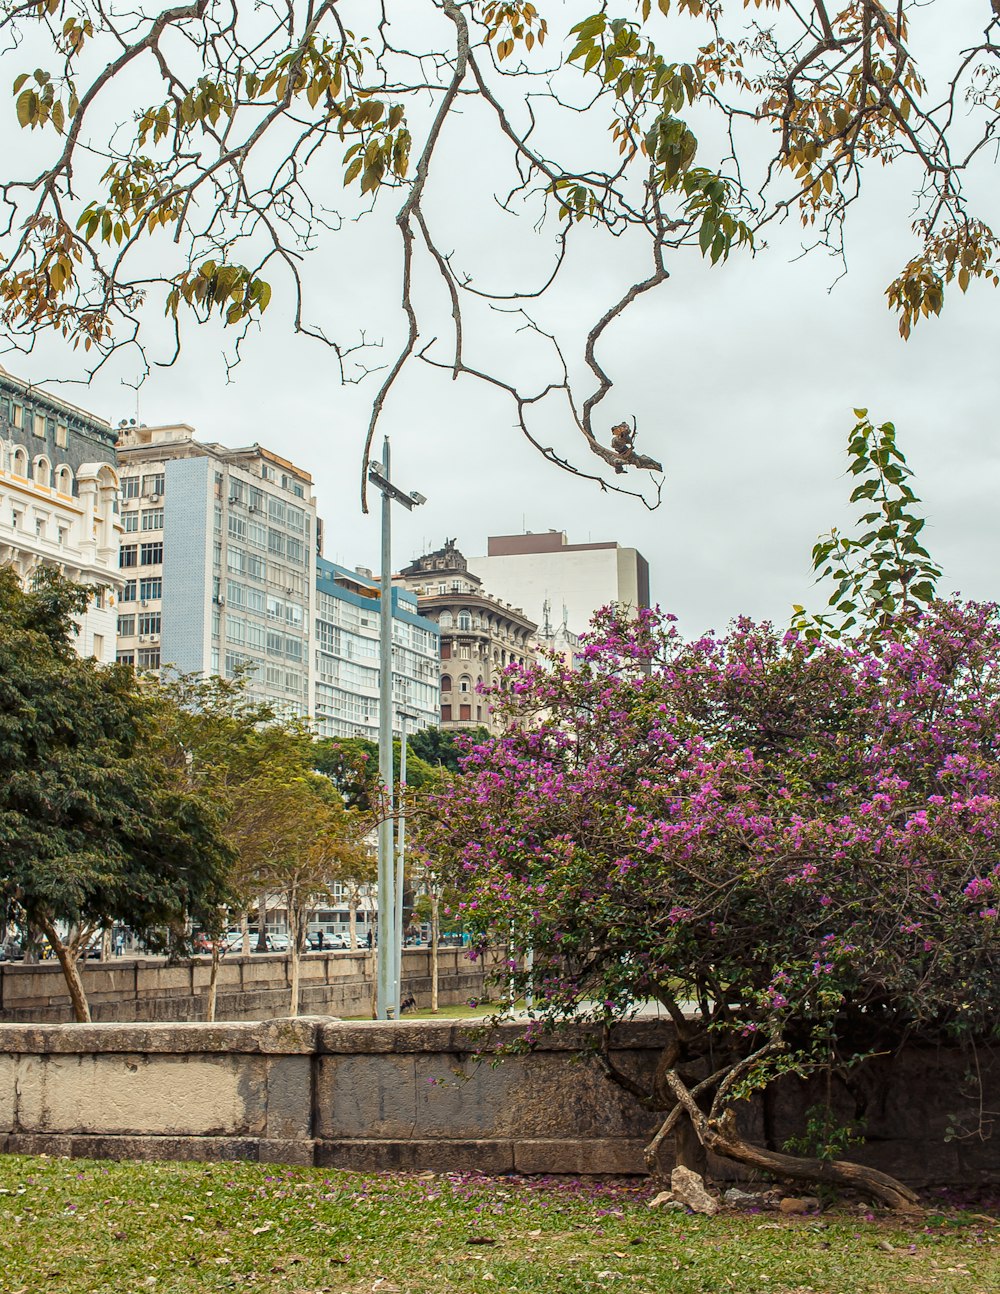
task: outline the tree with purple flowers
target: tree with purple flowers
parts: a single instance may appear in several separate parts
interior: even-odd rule
[[[738,1103],[783,1076],[851,1066],[908,1038],[980,1040],[996,1035],[1000,972],[997,911],[1000,897],[1000,613],[993,605],[941,601],[882,619],[878,640],[817,638],[739,619],[725,635],[686,642],[668,617],[648,610],[632,621],[610,610],[598,616],[577,670],[554,661],[513,671],[495,700],[508,722],[506,735],[473,747],[424,828],[423,849],[461,890],[461,915],[481,946],[507,944],[517,992],[532,993],[541,1028],[586,1017],[597,1023],[598,1054],[609,1075],[665,1118],[646,1155],[651,1169],[666,1136],[783,1177],[854,1186],[895,1208],[912,1205],[914,1193],[887,1175],[829,1156],[797,1157],[753,1144],[737,1123]],[[676,1037],[648,1079],[618,1070],[608,1044],[610,1028],[646,1001],[658,1002],[673,1019]]]

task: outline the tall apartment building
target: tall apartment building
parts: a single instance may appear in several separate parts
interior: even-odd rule
[[[552,530],[542,534],[489,536],[487,556],[469,558],[468,569],[482,579],[496,596],[519,605],[557,640],[585,632],[594,613],[605,605],[617,603],[633,609],[649,606],[649,568],[645,558],[634,548],[623,547],[614,541],[570,545],[564,532]]]
[[[115,659],[116,601],[122,582],[119,567],[118,479],[115,448],[116,436],[108,422],[15,377],[0,367],[0,564],[11,564],[25,582],[39,566],[52,566],[76,582],[96,586],[90,607],[80,619],[76,645],[79,653],[109,663]]]
[[[325,737],[361,736],[377,742],[379,726],[379,695],[380,587],[368,571],[346,569],[321,557],[317,559],[313,720],[318,735]],[[397,587],[392,588],[393,730],[400,731],[399,710],[414,716],[406,721],[409,733],[439,723],[439,633],[436,623],[418,614],[417,598],[413,593]]]
[[[180,671],[232,676],[247,666],[251,693],[275,705],[284,714],[308,714],[311,696],[311,630],[315,589],[314,570],[319,534],[310,474],[258,444],[232,450],[218,443],[198,441],[193,427],[181,425],[124,428],[119,443],[123,533],[120,561],[124,584],[118,622],[118,659],[149,670],[168,664]]]
[[[507,664],[528,662],[535,657],[537,624],[519,608],[486,592],[479,576],[473,572],[452,538],[440,549],[422,556],[401,571],[397,580],[416,594],[420,613],[437,624],[440,632],[440,727],[451,729],[483,725],[494,731],[499,728],[492,718],[488,699],[480,692],[497,684]]]

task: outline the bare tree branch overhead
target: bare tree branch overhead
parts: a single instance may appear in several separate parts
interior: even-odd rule
[[[0,176],[0,330],[7,345],[29,350],[46,330],[89,352],[91,373],[122,347],[138,348],[145,364],[174,362],[193,323],[214,318],[232,332],[232,361],[269,306],[330,352],[340,380],[374,382],[364,456],[408,364],[429,364],[446,380],[486,383],[512,399],[517,429],[553,463],[657,506],[661,465],[649,452],[654,433],[633,423],[628,393],[616,388],[610,336],[639,299],[664,288],[679,256],[723,264],[732,252],[760,247],[769,224],[796,217],[813,245],[839,252],[848,215],[868,173],[895,166],[898,186],[914,198],[910,225],[899,228],[900,270],[885,292],[904,338],[922,317],[941,312],[948,286],[1000,280],[999,238],[970,196],[996,162],[1000,69],[1000,18],[995,0],[965,5],[959,17],[946,0],[465,0],[289,0],[237,7],[236,0],[199,0],[163,8],[151,0],[0,0],[0,55],[8,87],[1,137],[19,144]],[[359,223],[373,223],[399,291],[399,318],[358,318],[352,335],[338,338],[327,308],[335,286],[313,271],[309,256]],[[614,241],[643,246],[644,269],[607,290],[607,276],[595,281],[593,315],[570,335],[553,328],[545,310],[566,274],[580,273],[570,247],[597,258]],[[485,200],[520,218],[517,237],[539,241],[548,261],[481,240],[479,251],[456,251],[456,233]],[[490,320],[528,331],[551,374],[530,390],[512,373],[476,314],[492,303]],[[957,53],[945,60],[928,36],[947,8]],[[590,471],[555,447],[558,427],[573,429]],[[171,340],[165,347],[144,318],[150,313],[167,318]],[[403,339],[383,354],[367,338],[395,330]],[[462,206],[433,200],[447,187],[467,195]]]

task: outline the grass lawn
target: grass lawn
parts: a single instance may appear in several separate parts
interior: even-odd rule
[[[457,1174],[440,1176],[370,1175],[240,1164],[134,1164],[0,1156],[0,1289],[5,1294],[140,1294],[203,1294],[231,1290],[291,1294],[349,1291],[358,1294],[516,1294],[521,1291],[711,1294],[899,1294],[908,1290],[993,1294],[1000,1288],[1000,1247],[997,1227],[982,1215],[943,1211],[903,1224],[850,1208],[819,1217],[788,1219],[773,1213],[727,1214],[710,1219],[648,1209],[651,1188],[645,1184],[483,1178]]]

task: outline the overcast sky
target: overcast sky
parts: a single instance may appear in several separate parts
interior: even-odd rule
[[[929,520],[927,544],[946,570],[942,589],[988,599],[997,595],[999,456],[997,441],[999,295],[981,285],[950,297],[942,318],[921,323],[904,344],[883,292],[912,251],[905,235],[909,202],[904,175],[873,174],[850,226],[847,273],[821,253],[799,260],[800,233],[791,223],[770,233],[768,248],[712,269],[689,251],[670,264],[672,278],[617,325],[601,352],[617,386],[605,405],[608,424],[636,416],[640,449],[664,461],[663,504],[655,511],[571,478],[540,460],[514,429],[512,409],[499,394],[414,363],[392,396],[382,428],[392,436],[393,475],[405,489],[420,489],[429,502],[408,516],[396,509],[394,551],[396,568],[452,535],[469,556],[484,553],[488,534],[561,529],[574,542],[614,540],[639,549],[650,562],[653,596],[692,633],[723,626],[739,612],[786,622],[793,602],[816,603],[808,564],[816,533],[848,520],[845,446],[854,406],[867,406],[876,421],[895,420]],[[139,394],[139,418],[146,423],[188,421],[201,437],[235,446],[258,441],[313,473],[329,558],[378,568],[378,515],[362,516],[358,500],[362,436],[377,378],[357,387],[340,387],[331,356],[317,343],[292,335],[278,286],[275,301],[228,383],[219,330],[189,331],[185,352],[171,369],[154,369]],[[310,265],[310,282],[346,335],[356,326],[390,343],[402,334],[398,303],[398,246],[390,225],[395,196],[387,193],[384,222],[329,238]],[[500,157],[456,134],[447,144],[432,201],[462,257],[483,256],[502,284],[522,266],[543,264],[548,246],[491,208],[488,181]],[[630,248],[583,242],[545,319],[574,336],[580,320],[597,318],[629,280]],[[62,387],[63,395],[117,422],[135,414],[135,358],[111,366],[88,388]],[[489,354],[524,375],[543,365],[525,339],[505,336],[508,321],[479,318],[470,329],[470,362]],[[79,372],[79,360],[48,341],[31,356],[1,355],[0,362],[23,377],[39,381]],[[985,182],[983,215],[997,219],[1000,190],[991,173]],[[0,152],[15,145],[8,114],[0,127]],[[554,422],[550,435],[569,446]]]

